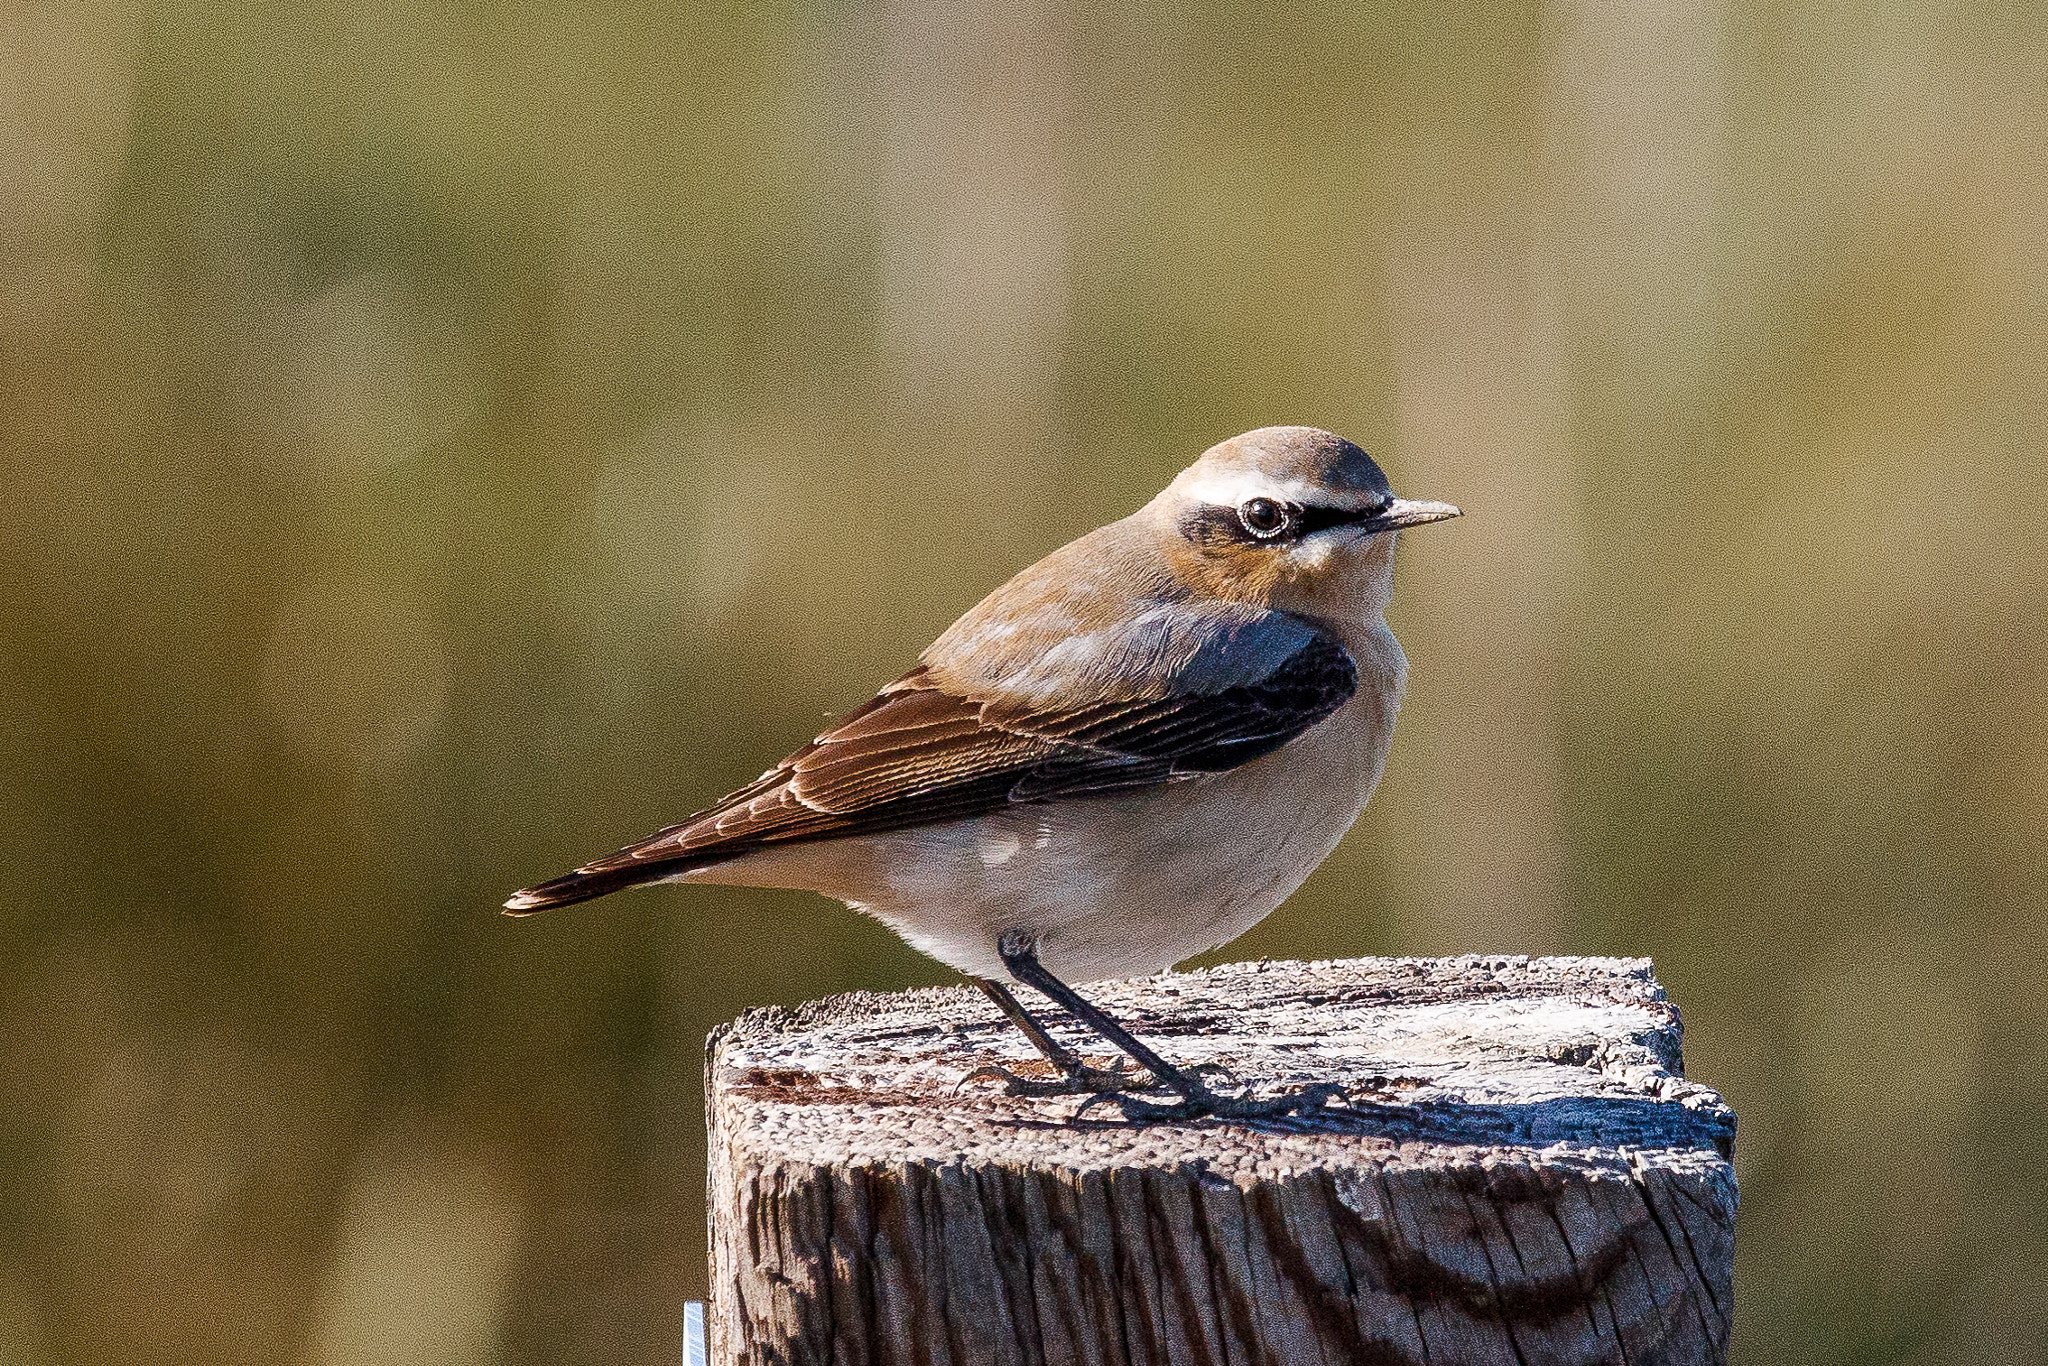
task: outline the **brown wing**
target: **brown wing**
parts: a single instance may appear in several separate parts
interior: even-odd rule
[[[940,689],[920,667],[753,783],[693,817],[560,878],[519,893],[506,906],[516,913],[529,913],[718,863],[773,844],[871,834],[974,817],[1014,804],[1104,795],[1228,769],[1279,748],[1340,708],[1356,689],[1356,666],[1337,640],[1317,633],[1261,681],[1217,691],[1109,702],[1068,710],[957,696]]]

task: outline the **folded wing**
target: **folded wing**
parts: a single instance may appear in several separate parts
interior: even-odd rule
[[[1295,618],[1275,613],[1271,638],[1287,651],[1259,677],[1244,679],[1245,624],[1218,640],[1211,655],[1234,652],[1227,672],[1199,649],[1115,698],[1067,707],[1046,703],[1041,692],[956,691],[940,684],[929,667],[918,668],[753,783],[691,818],[565,876],[516,894],[506,907],[519,915],[595,897],[629,885],[667,878],[781,843],[860,836],[978,816],[1015,804],[1105,796],[1227,770],[1276,750],[1336,712],[1356,692],[1356,665],[1337,639]]]

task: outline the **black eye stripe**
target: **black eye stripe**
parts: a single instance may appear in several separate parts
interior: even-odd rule
[[[1297,520],[1300,533],[1305,535],[1334,526],[1353,524],[1369,520],[1384,513],[1391,504],[1391,496],[1365,508],[1351,509],[1326,506],[1310,506],[1301,510]]]
[[[1367,521],[1384,513],[1391,503],[1391,495],[1383,495],[1380,501],[1366,508],[1350,509],[1319,505],[1284,505],[1290,516],[1283,530],[1263,537],[1252,532],[1243,520],[1241,507],[1208,505],[1185,512],[1179,526],[1182,535],[1196,544],[1219,550],[1231,545],[1274,546],[1288,544],[1327,528]]]

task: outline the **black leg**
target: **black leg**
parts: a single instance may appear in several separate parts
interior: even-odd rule
[[[1023,1078],[998,1065],[979,1067],[962,1079],[962,1083],[986,1077],[1003,1080],[1010,1095],[1097,1094],[1152,1086],[1152,1079],[1137,1074],[1120,1071],[1107,1072],[1088,1066],[1084,1060],[1054,1040],[1040,1022],[1030,1014],[1005,986],[987,979],[972,978],[1005,1015],[1062,1076],[1056,1083]]]
[[[1264,1101],[1216,1094],[1195,1077],[1173,1067],[1121,1025],[1051,973],[1038,960],[1035,942],[1018,931],[1007,931],[998,939],[998,951],[1013,977],[1047,996],[1145,1067],[1158,1085],[1181,1096],[1180,1106],[1160,1106],[1129,1096],[1103,1091],[1096,1099],[1114,1098],[1128,1117],[1146,1119],[1183,1119],[1211,1115],[1238,1118],[1258,1118],[1315,1111],[1343,1092],[1334,1084],[1321,1084]]]
[[[1050,1037],[1044,1028],[1003,985],[978,976],[974,981],[1051,1064],[1063,1073],[1071,1072],[1083,1065],[1079,1058]]]
[[[1189,1087],[1200,1089],[1199,1083],[1185,1077],[1115,1021],[1049,972],[1037,959],[1035,946],[1012,934],[1005,934],[998,947],[1006,966],[1017,980],[1033,987],[1060,1005],[1147,1068],[1163,1084],[1186,1097],[1190,1095]]]

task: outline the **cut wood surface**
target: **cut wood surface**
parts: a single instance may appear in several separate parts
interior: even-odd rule
[[[1436,1363],[1722,1362],[1732,1313],[1734,1115],[1711,1090],[1681,1078],[1680,1020],[1643,959],[1465,957],[1245,964],[1083,988],[1177,1064],[1218,1063],[1261,1094],[1331,1080],[1349,1099],[1309,1119],[1137,1124],[1103,1104],[1075,1120],[1078,1100],[1015,1098],[971,1071],[990,1062],[1046,1076],[1026,1041],[971,987],[843,996],[793,1009],[754,1010],[712,1034],[708,1062],[712,1217],[711,1361],[739,1363]],[[1049,1008],[1057,1037],[1106,1067],[1114,1053]]]

